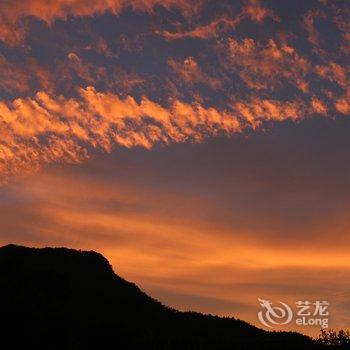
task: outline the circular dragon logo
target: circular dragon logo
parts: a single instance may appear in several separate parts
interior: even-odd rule
[[[291,310],[290,306],[280,301],[279,302],[279,306],[273,306],[271,301],[258,298],[259,302],[263,309],[263,310],[258,312],[258,318],[261,323],[265,326],[272,329],[274,325],[285,325],[291,322],[293,315],[292,308]]]

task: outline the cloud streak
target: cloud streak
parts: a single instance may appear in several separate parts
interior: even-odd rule
[[[331,300],[336,326],[349,325],[348,298],[350,268],[349,251],[349,156],[350,104],[349,63],[350,47],[349,6],[340,1],[306,1],[299,7],[295,1],[233,0],[0,0],[0,199],[0,242],[33,245],[56,245],[99,250],[109,257],[120,274],[137,282],[152,295],[183,309],[194,307],[202,311],[239,316],[255,323],[257,296],[293,302],[295,298]]]
[[[0,122],[2,138],[0,144],[0,176],[3,183],[14,174],[35,170],[46,164],[59,163],[78,163],[89,158],[100,151],[110,152],[117,147],[143,147],[149,149],[158,143],[164,144],[190,142],[200,142],[209,137],[221,135],[230,135],[243,132],[249,128],[259,128],[269,121],[302,120],[312,113],[327,114],[328,108],[316,98],[311,99],[308,104],[301,100],[283,101],[253,97],[248,100],[233,99],[229,109],[223,110],[204,106],[199,103],[187,103],[175,99],[166,107],[143,96],[139,101],[130,96],[122,98],[116,94],[108,92],[99,92],[93,87],[79,88],[79,98],[54,97],[44,92],[38,92],[34,98],[17,99],[11,102],[0,102]],[[337,107],[340,112],[346,112],[347,104],[340,100]],[[192,75],[193,68],[187,73]]]
[[[341,306],[348,298],[350,262],[347,248],[349,241],[347,216],[349,204],[348,188],[342,185],[347,182],[348,164],[341,156],[337,162],[332,156],[333,150],[321,153],[324,135],[332,134],[335,140],[339,138],[337,131],[318,120],[319,125],[313,121],[306,135],[303,125],[295,126],[292,137],[299,140],[292,153],[288,140],[289,128],[276,139],[266,136],[257,143],[254,137],[241,143],[243,138],[224,140],[224,147],[205,144],[195,145],[175,145],[150,152],[143,150],[130,150],[77,167],[64,167],[45,172],[3,188],[0,192],[0,223],[3,230],[0,240],[3,244],[10,242],[39,246],[54,245],[99,250],[108,257],[119,274],[138,283],[153,296],[172,306],[239,317],[256,324],[257,298],[262,296],[293,303],[299,298],[307,300],[322,298],[331,301],[332,327],[339,327],[350,318]],[[321,130],[314,151],[305,152],[310,147],[308,138]],[[346,130],[338,143],[347,146],[349,123],[337,126]],[[308,332],[318,333],[319,329],[304,329]],[[331,163],[335,169],[333,175],[329,170]],[[345,156],[346,150],[337,150]]]
[[[181,0],[90,0],[86,1],[74,0],[13,0],[2,2],[0,16],[1,20],[0,29],[0,39],[11,45],[17,44],[24,39],[26,28],[26,24],[22,21],[28,17],[32,17],[44,21],[49,24],[58,19],[65,20],[70,16],[75,16],[80,17],[87,16],[91,16],[108,12],[117,15],[124,9],[129,7],[136,11],[151,13],[156,6],[161,6],[165,8],[178,8],[187,13],[193,12],[200,7],[201,1],[197,2]]]
[[[0,145],[0,173],[2,181],[14,174],[35,170],[46,164],[61,162],[78,163],[90,157],[99,151],[110,152],[117,147],[143,147],[149,149],[159,142],[164,144],[190,142],[200,142],[209,137],[221,135],[230,135],[243,132],[249,128],[259,128],[269,121],[302,120],[312,113],[327,114],[327,107],[315,97],[307,103],[301,100],[283,101],[254,97],[248,100],[232,99],[230,109],[222,110],[204,106],[199,103],[186,103],[176,99],[166,107],[145,97],[137,101],[131,95],[123,99],[114,93],[99,92],[92,86],[79,89],[80,98],[67,98],[60,96],[56,98],[44,92],[38,92],[34,98],[18,99],[8,103],[0,102],[0,115],[2,139]],[[339,111],[348,107],[340,101],[338,107]]]
[[[283,19],[278,12],[265,6],[263,2],[254,0],[240,2],[237,8],[224,3],[216,8],[213,15],[205,9],[211,2],[141,0],[57,1],[7,1],[1,6],[2,25],[21,34],[26,22],[39,19],[47,23],[39,46],[22,36],[22,44],[15,48],[2,47],[0,58],[0,93],[5,96],[0,99],[0,178],[3,183],[14,174],[35,170],[45,165],[57,163],[78,163],[102,151],[109,152],[118,147],[143,147],[150,149],[157,143],[201,142],[207,138],[223,134],[230,135],[252,129],[263,128],[266,123],[288,120],[299,121],[315,115],[326,117],[349,115],[349,66],[346,61],[347,54],[345,42],[347,31],[343,9],[308,9],[300,23],[301,29],[308,32],[307,49],[301,50],[294,34],[282,31]],[[340,33],[339,52],[335,55],[324,47],[318,26],[319,17],[325,21],[331,19],[335,29]],[[123,23],[123,11],[127,8],[132,9],[130,16],[140,13],[144,15],[143,27],[134,31],[130,29],[128,17]],[[243,28],[248,24],[257,30],[266,23],[275,27],[275,31],[262,36],[245,33]],[[94,21],[108,21],[108,28],[119,25],[110,37],[92,29]],[[55,21],[71,19],[74,24],[78,17],[82,18],[68,30],[55,25]],[[162,22],[156,13],[161,8],[170,16]],[[317,61],[308,51],[318,50]],[[158,27],[163,35],[154,35]],[[189,37],[195,41],[188,45]],[[103,17],[107,11],[110,17]]]
[[[126,147],[142,146],[149,149],[157,142],[167,143],[191,141],[198,142],[209,136],[213,136],[223,133],[229,134],[239,131],[241,127],[239,121],[233,116],[226,112],[221,112],[213,108],[205,108],[199,105],[192,105],[179,101],[174,101],[167,109],[145,97],[138,102],[130,96],[123,100],[113,93],[99,93],[92,87],[80,90],[80,99],[67,99],[61,96],[55,99],[43,92],[36,93],[36,99],[17,99],[9,103],[0,102],[1,127],[0,168],[2,179],[12,173],[17,173],[54,162],[79,162],[88,157],[95,150],[111,151],[117,144]]]

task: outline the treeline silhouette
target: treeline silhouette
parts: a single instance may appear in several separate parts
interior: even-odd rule
[[[240,349],[253,350],[257,349],[300,350],[325,349],[323,344],[298,333],[288,332],[266,332],[243,321],[232,318],[224,318],[192,312],[180,312],[165,306],[145,294],[134,284],[126,281],[115,274],[107,260],[100,254],[93,252],[85,252],[62,248],[50,248],[38,249],[10,245],[0,248],[0,284],[1,318],[0,339],[1,349],[43,349],[47,350],[94,349],[98,350],[113,349]]]
[[[323,329],[320,334],[317,340],[320,343],[324,345],[329,349],[350,349],[350,331],[341,330],[337,332],[338,331],[332,330],[327,330]]]

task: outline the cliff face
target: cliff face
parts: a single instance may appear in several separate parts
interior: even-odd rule
[[[250,349],[308,349],[319,348],[309,338],[293,333],[269,333],[258,329],[242,321],[189,312],[185,313],[168,308],[145,294],[134,284],[126,281],[114,273],[109,263],[101,254],[62,248],[52,248],[36,249],[10,245],[0,248],[0,294],[1,316],[1,342],[10,345],[9,349],[17,346],[28,347],[33,345],[37,349],[119,349]]]

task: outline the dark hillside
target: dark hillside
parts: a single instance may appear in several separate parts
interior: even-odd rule
[[[181,312],[168,308],[145,294],[136,285],[126,281],[115,274],[107,260],[100,254],[93,252],[79,251],[63,248],[53,248],[37,249],[8,245],[0,249],[1,342],[11,347],[1,347],[11,350],[20,346],[24,348],[47,349],[134,349],[260,349],[318,349],[319,346],[306,337],[296,333],[269,333],[252,326],[245,322],[231,318],[223,318],[189,312]]]

